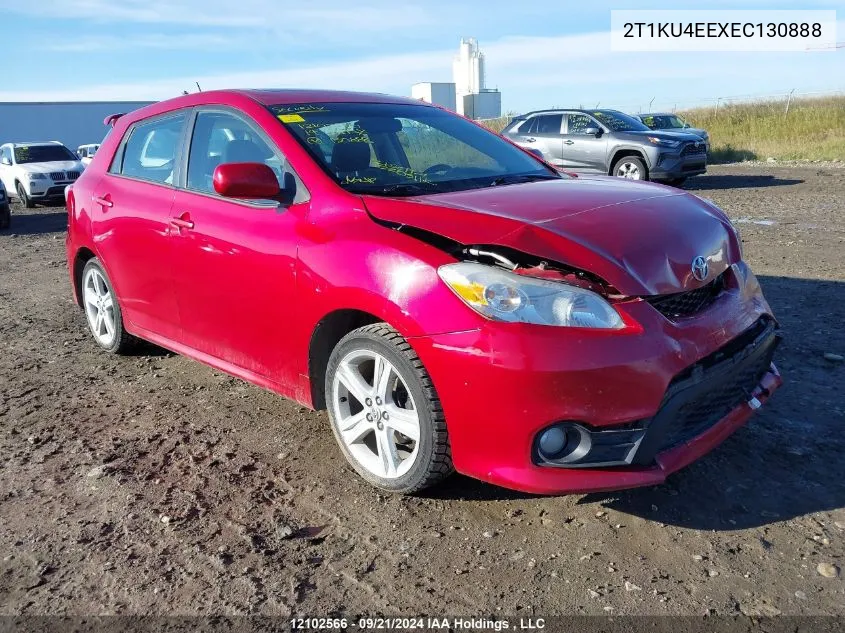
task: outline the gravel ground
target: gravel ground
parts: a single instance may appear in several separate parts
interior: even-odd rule
[[[521,495],[458,476],[419,499],[379,494],[352,474],[337,450],[324,413],[316,413],[184,358],[149,346],[129,358],[102,354],[89,339],[82,314],[72,305],[64,258],[65,211],[55,208],[13,209],[13,227],[0,237],[0,614],[247,614],[324,616],[329,614],[534,615],[567,614],[845,614],[845,435],[845,362],[845,214],[845,170],[823,167],[735,166],[718,166],[686,187],[719,203],[741,227],[746,256],[759,276],[787,337],[776,358],[787,383],[753,421],[709,455],[657,487],[613,494],[546,498]]]

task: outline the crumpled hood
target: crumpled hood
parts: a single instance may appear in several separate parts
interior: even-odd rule
[[[56,161],[28,163],[19,164],[18,166],[25,171],[31,173],[47,173],[71,171],[83,172],[84,166],[81,161]]]
[[[735,234],[723,213],[693,195],[668,187],[607,177],[580,177],[406,198],[363,196],[367,209],[376,218],[423,229],[465,244],[501,245],[598,275],[622,293],[631,296],[673,293],[700,287],[741,258]],[[692,276],[692,261],[700,255],[709,261],[709,275],[703,282]]]

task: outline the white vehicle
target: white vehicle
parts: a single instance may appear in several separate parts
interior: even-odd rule
[[[8,229],[10,225],[11,217],[10,202],[6,191],[1,180],[0,182],[0,230]]]
[[[87,144],[77,147],[77,154],[83,164],[87,166],[92,161],[93,157],[96,153],[100,146],[100,144]]]
[[[63,199],[66,186],[74,183],[81,174],[85,166],[72,151],[57,141],[31,143],[10,143],[0,146],[0,177],[8,193],[16,196],[25,208],[33,208],[36,203],[57,201]]]

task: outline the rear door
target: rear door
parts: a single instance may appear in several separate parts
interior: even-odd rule
[[[284,207],[277,201],[248,201],[221,197],[214,191],[213,174],[219,163],[262,162],[273,168],[281,182],[290,186],[291,172],[283,155],[254,122],[238,111],[226,108],[203,108],[196,111],[184,179],[184,188],[177,191],[171,217],[176,275],[175,281],[184,343],[203,354],[284,385],[297,378],[291,353],[292,323],[298,310],[295,291],[296,228],[308,208],[308,193],[294,175],[297,189],[293,204]]]
[[[539,150],[547,161],[555,165],[563,165],[562,148],[563,148],[561,135],[563,115],[560,113],[537,114],[522,123],[515,133],[514,139],[519,145],[528,149]]]
[[[115,288],[124,316],[134,327],[170,340],[178,340],[179,321],[173,283],[174,274],[169,219],[175,193],[174,183],[184,140],[187,112],[182,111],[139,121],[128,130],[107,172],[95,186],[91,209],[92,230],[98,253]]]
[[[562,139],[565,166],[578,171],[589,172],[607,173],[606,164],[608,140],[602,126],[590,116],[582,113],[567,113],[565,122],[566,126]],[[585,130],[592,127],[602,131],[601,135],[586,134]]]

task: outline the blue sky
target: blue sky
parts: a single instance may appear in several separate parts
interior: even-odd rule
[[[541,3],[492,0],[381,0],[357,2],[337,0],[27,0],[0,8],[4,37],[4,79],[0,92],[0,101],[57,100],[157,100],[195,89],[195,80],[205,89],[228,87],[318,87],[367,90],[409,95],[413,82],[451,80],[451,61],[461,37],[477,37],[486,56],[488,86],[502,89],[504,110],[519,111],[552,106],[617,107],[631,111],[647,108],[652,98],[654,108],[684,107],[711,102],[717,97],[845,90],[845,51],[785,53],[612,53],[609,48],[610,8],[837,9],[839,41],[845,40],[845,0],[820,0],[808,6],[798,2],[709,0],[700,3],[549,0]]]

